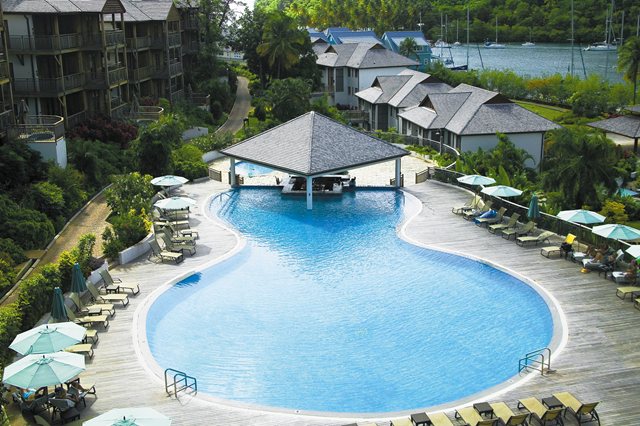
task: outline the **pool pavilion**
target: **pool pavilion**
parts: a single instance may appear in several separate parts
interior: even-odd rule
[[[395,160],[395,187],[401,186],[401,158],[410,153],[404,149],[382,140],[367,135],[339,122],[312,111],[291,120],[274,128],[247,139],[221,151],[230,158],[230,186],[236,186],[235,160],[240,160],[272,168],[287,173],[306,178],[306,193],[307,209],[313,209],[313,179],[325,175],[339,174],[350,169]]]

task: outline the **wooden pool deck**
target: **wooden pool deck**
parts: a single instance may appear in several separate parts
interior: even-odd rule
[[[561,259],[548,259],[539,255],[540,247],[523,248],[451,213],[451,207],[468,200],[468,193],[453,187],[432,181],[421,184],[405,188],[422,202],[422,212],[405,228],[408,236],[430,247],[468,254],[517,272],[546,289],[558,300],[565,314],[568,327],[568,340],[565,348],[554,356],[552,367],[557,372],[545,376],[535,375],[532,379],[492,400],[503,400],[514,409],[518,398],[531,396],[544,397],[560,391],[569,391],[584,401],[602,401],[598,408],[603,425],[631,425],[640,423],[640,406],[636,405],[640,389],[640,352],[637,347],[640,336],[640,313],[629,300],[622,301],[615,296],[616,285],[595,273],[581,274],[577,264]],[[89,361],[82,380],[96,382],[98,399],[87,398],[89,406],[82,411],[82,418],[87,419],[115,408],[142,406],[152,407],[173,418],[173,425],[338,425],[353,423],[355,419],[300,415],[295,413],[274,412],[227,405],[187,396],[177,399],[166,396],[163,382],[146,368],[135,350],[133,326],[135,314],[153,290],[231,251],[236,245],[236,238],[232,232],[204,215],[205,202],[209,195],[227,189],[226,185],[210,181],[205,183],[183,186],[183,193],[198,200],[199,204],[191,219],[192,228],[198,229],[197,253],[179,265],[153,263],[145,258],[131,264],[114,268],[112,274],[141,284],[142,293],[131,298],[131,303],[125,308],[119,308],[108,330],[101,333],[93,360]],[[488,329],[488,340],[476,343],[489,351],[501,342],[493,342]],[[380,426],[390,424],[382,418],[375,419]],[[577,423],[568,417],[565,424],[572,425]],[[517,371],[518,360],[514,360],[514,375]]]

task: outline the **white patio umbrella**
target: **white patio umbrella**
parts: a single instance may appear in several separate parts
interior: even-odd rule
[[[479,185],[490,185],[496,182],[495,179],[479,175],[466,175],[457,178],[458,182],[470,185],[478,186]]]
[[[84,422],[82,426],[170,426],[172,421],[170,418],[155,410],[156,409],[141,407],[143,408],[123,408],[113,409],[103,414]]]
[[[4,371],[2,380],[4,384],[8,384],[22,388],[38,388],[46,386],[51,386],[63,383],[75,377],[80,373],[85,370],[85,362],[84,355],[65,352],[57,352],[44,355],[28,355],[13,363],[6,367]]]
[[[587,210],[580,209],[576,210],[568,210],[562,211],[557,214],[557,217],[563,220],[578,223],[584,224],[588,224],[601,223],[605,221],[606,217],[597,213]]]
[[[596,234],[608,238],[622,240],[635,240],[640,239],[640,230],[630,227],[626,225],[614,224],[609,224],[605,225],[596,226],[591,230]]]
[[[631,245],[630,247],[625,250],[625,251],[633,257],[635,258],[639,258],[640,256],[640,245]]]
[[[169,187],[174,186],[181,185],[189,181],[188,179],[180,176],[170,175],[166,175],[158,177],[151,180],[151,184],[158,186]]]
[[[185,197],[173,197],[169,198],[163,199],[157,201],[154,205],[156,207],[165,210],[178,210],[185,209],[196,204],[197,202],[191,198]]]
[[[502,197],[513,197],[521,195],[523,191],[517,189],[509,186],[501,185],[483,188],[481,192],[491,196]]]
[[[31,329],[17,335],[8,347],[21,354],[45,354],[59,351],[80,342],[86,334],[86,328],[72,322],[62,322],[60,323],[44,324]]]

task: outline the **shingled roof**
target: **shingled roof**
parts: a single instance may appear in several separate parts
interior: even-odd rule
[[[224,155],[299,175],[312,176],[336,172],[398,158],[409,154],[408,151],[376,138],[367,135],[315,112],[309,112],[267,131],[238,143],[221,151]]]
[[[379,104],[386,103],[395,107],[407,107],[419,105],[422,100],[430,93],[442,93],[450,91],[452,88],[435,77],[425,73],[409,69],[406,69],[396,75],[390,76],[380,76],[375,79],[371,87],[357,93],[356,96],[370,103],[375,103]]]
[[[627,115],[589,123],[587,124],[592,127],[601,129],[607,132],[617,134],[631,138],[640,138],[640,116],[636,115]]]
[[[125,22],[166,21],[170,16],[171,9],[173,6],[173,1],[145,0],[121,0],[126,10],[123,18]]]
[[[322,66],[333,67],[347,67],[360,69],[392,67],[405,67],[419,65],[416,61],[412,60],[387,49],[382,45],[378,43],[346,43],[348,44],[333,45],[326,50],[326,52],[318,56],[317,64]]]
[[[119,0],[23,0],[2,0],[2,8],[5,13],[41,14],[53,13],[51,14],[64,13],[78,13],[82,12],[89,13],[120,13],[126,11]]]

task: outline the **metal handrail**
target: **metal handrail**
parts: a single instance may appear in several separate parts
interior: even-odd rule
[[[542,376],[547,372],[551,372],[551,365],[550,360],[551,356],[551,352],[550,348],[546,347],[541,349],[540,349],[527,353],[524,357],[519,360],[519,373],[526,369],[530,368],[539,369],[534,366],[539,366],[540,371]],[[540,360],[536,359],[540,358]]]
[[[175,369],[167,368],[164,372],[165,386],[165,390],[168,395],[171,395],[170,388],[173,385],[173,394],[177,397],[178,392],[192,388],[197,395],[197,381],[195,377],[190,376],[183,372]],[[168,378],[168,372],[176,373],[173,376],[173,382],[169,385]],[[189,380],[193,380],[191,384],[189,384]],[[184,382],[179,388],[178,385]]]

